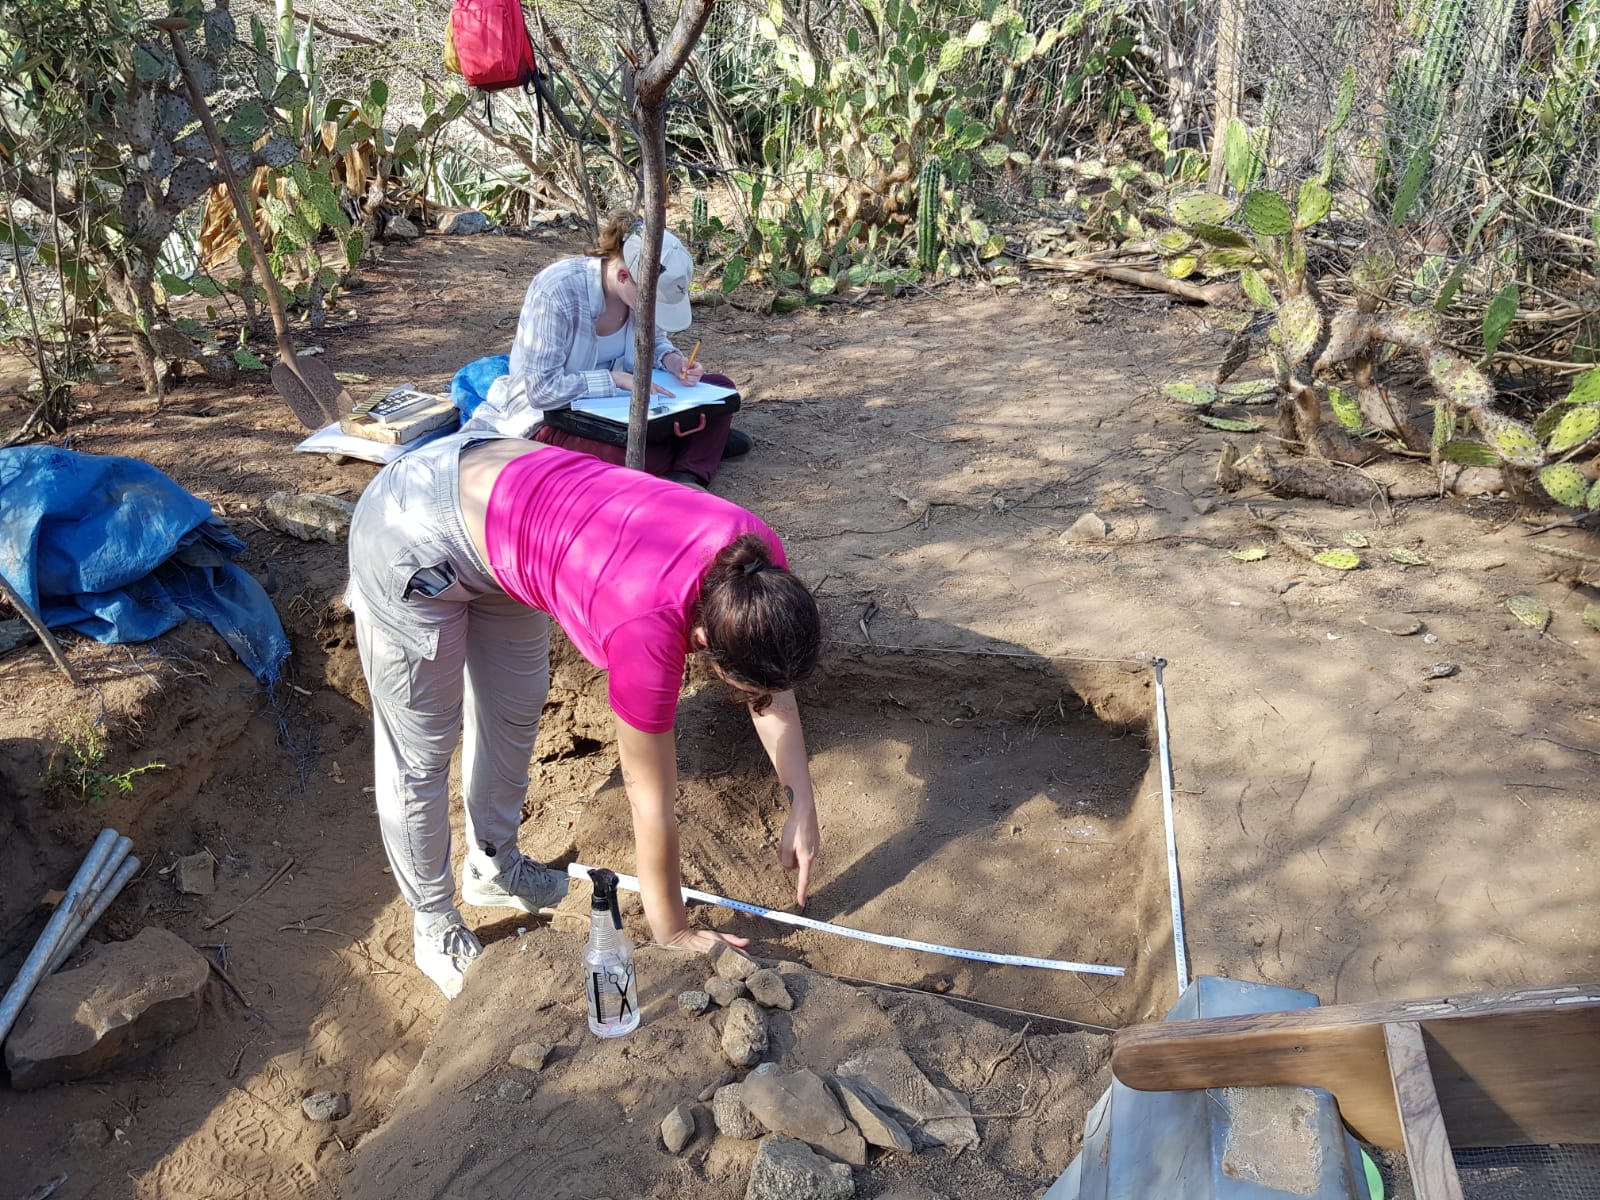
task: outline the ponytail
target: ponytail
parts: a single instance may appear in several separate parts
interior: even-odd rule
[[[586,256],[602,258],[620,257],[625,242],[637,220],[636,216],[631,210],[619,209],[609,213],[602,219],[596,244],[585,251]]]
[[[696,624],[705,634],[708,656],[731,681],[770,693],[789,690],[810,675],[819,658],[821,637],[820,615],[810,590],[785,567],[775,564],[771,547],[761,535],[748,532],[716,554],[702,584]],[[770,696],[752,705],[759,713],[770,700]]]

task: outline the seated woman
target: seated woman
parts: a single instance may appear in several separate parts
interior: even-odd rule
[[[578,450],[621,465],[625,449],[538,424],[542,413],[585,400],[633,390],[635,332],[633,317],[639,298],[637,281],[642,234],[632,213],[620,210],[605,218],[597,245],[584,256],[559,260],[538,273],[528,288],[509,358],[509,373],[490,388],[487,398],[462,429],[468,432],[489,430]],[[691,365],[666,335],[687,328],[692,318],[689,291],[694,262],[681,241],[666,231],[658,270],[655,350],[652,364],[693,383],[703,378],[732,387],[727,377],[706,375],[699,361]],[[699,432],[647,448],[646,469],[652,474],[703,488],[708,486],[723,458],[748,451],[750,439],[731,430],[731,416],[710,417]]]
[[[462,780],[468,848],[461,894],[466,903],[535,912],[564,898],[568,879],[522,855],[516,842],[536,734],[549,683],[548,620],[553,616],[586,659],[607,672],[623,779],[631,810],[644,911],[657,942],[699,951],[745,940],[689,927],[681,894],[673,726],[686,657],[697,653],[742,697],[791,806],[777,851],[781,865],[797,872],[796,899],[803,905],[820,837],[803,734],[792,688],[813,670],[820,648],[820,621],[813,595],[788,569],[777,535],[754,515],[722,499],[559,448],[517,439],[459,433],[425,445],[383,468],[357,505],[349,538],[351,607],[373,711],[376,802],[382,839],[400,893],[413,911],[416,964],[452,997],[481,946],[456,909],[449,815],[449,762],[464,729]]]

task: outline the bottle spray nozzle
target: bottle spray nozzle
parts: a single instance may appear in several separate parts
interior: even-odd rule
[[[616,873],[606,868],[595,868],[588,871],[593,887],[591,911],[609,911],[614,929],[620,930],[622,926],[618,896],[618,878]]]

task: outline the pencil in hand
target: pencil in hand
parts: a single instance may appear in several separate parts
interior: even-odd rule
[[[701,340],[697,340],[687,360],[685,360],[680,374],[680,379],[685,382],[688,382],[688,373],[693,366],[701,344]]]

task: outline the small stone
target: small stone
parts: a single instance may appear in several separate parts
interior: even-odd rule
[[[1192,502],[1192,509],[1198,515],[1207,515],[1216,510],[1217,502],[1211,497],[1197,497]]]
[[[679,994],[678,1003],[681,1009],[695,1015],[701,1015],[708,1011],[713,1003],[713,998],[708,992],[701,990],[688,990]]]
[[[350,1097],[345,1093],[327,1091],[313,1093],[305,1097],[302,1102],[302,1111],[309,1120],[320,1122],[330,1122],[340,1120],[348,1116],[351,1111]]]
[[[196,895],[209,895],[215,891],[215,880],[214,875],[215,861],[209,852],[202,851],[175,860],[173,873],[176,886],[180,893]]]
[[[741,1085],[737,1083],[730,1083],[717,1088],[712,1097],[713,1120],[717,1130],[722,1135],[741,1140],[755,1140],[764,1136],[768,1131],[750,1112],[743,1100]]]
[[[703,991],[719,1006],[728,1007],[734,1000],[747,995],[747,989],[743,982],[714,976],[706,981]]]
[[[1409,636],[1423,631],[1423,622],[1411,615],[1400,613],[1379,612],[1362,615],[1359,619],[1363,625],[1396,636]]]
[[[913,1153],[913,1145],[909,1135],[899,1123],[885,1113],[864,1093],[843,1080],[834,1079],[846,1110],[868,1144],[908,1154]]]
[[[804,1143],[781,1135],[773,1134],[759,1142],[744,1200],[847,1200],[855,1194],[853,1174],[848,1165],[828,1161]]]
[[[420,236],[421,232],[417,225],[408,218],[402,215],[394,215],[389,218],[384,230],[384,236],[391,239],[411,240]]]
[[[1109,525],[1095,513],[1087,513],[1082,516],[1061,535],[1061,541],[1071,543],[1092,543],[1106,540],[1109,533]]]
[[[724,1072],[719,1078],[702,1089],[697,1098],[701,1102],[708,1102],[712,1100],[717,1090],[726,1085],[735,1082],[739,1076],[736,1071],[730,1070]]]
[[[750,1072],[751,1076],[761,1077],[782,1073],[778,1064],[774,1062],[764,1062],[759,1064]]]
[[[500,1100],[511,1103],[522,1103],[528,1101],[534,1093],[534,1088],[519,1079],[506,1079],[501,1081],[496,1090],[496,1094]]]
[[[755,972],[745,981],[752,997],[760,1005],[766,1008],[776,1008],[790,1011],[793,1007],[794,1002],[782,978],[777,971],[770,969],[763,969]]]
[[[537,1042],[529,1042],[515,1046],[508,1058],[508,1064],[513,1067],[533,1072],[541,1072],[553,1047],[546,1044]]]
[[[744,981],[761,968],[755,961],[724,944],[714,959],[714,965],[717,975],[725,980]]]
[[[748,999],[740,998],[732,1001],[727,1010],[727,1015],[721,1036],[721,1045],[727,1059],[734,1067],[750,1067],[760,1061],[768,1049],[768,1035],[765,1020],[761,1010]]]
[[[693,1111],[689,1104],[679,1103],[662,1120],[660,1131],[663,1142],[668,1152],[672,1154],[678,1154],[694,1136],[695,1126]]]
[[[275,492],[268,496],[262,506],[261,515],[265,523],[303,541],[319,540],[332,544],[342,543],[348,534],[355,509],[354,503],[339,497],[318,493]]]
[[[437,232],[443,235],[465,236],[487,232],[491,227],[491,222],[485,214],[474,209],[446,213],[437,222]]]

